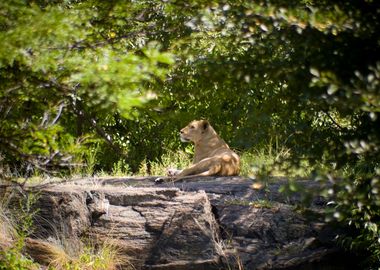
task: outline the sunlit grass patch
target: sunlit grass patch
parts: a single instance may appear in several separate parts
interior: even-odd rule
[[[120,248],[111,240],[107,240],[102,243],[95,243],[91,242],[82,247],[79,251],[75,253],[67,249],[67,246],[57,241],[49,241],[37,239],[32,239],[28,238],[26,241],[27,252],[38,262],[49,267],[49,269],[66,270],[75,270],[79,269],[94,270],[112,270],[121,269],[122,265],[124,269],[133,269],[132,263],[131,265],[128,259],[123,255]]]
[[[241,171],[240,175],[248,177],[255,179],[257,178],[270,176],[279,177],[295,177],[304,178],[310,176],[312,169],[308,162],[305,160],[301,161],[297,166],[294,166],[287,161],[291,150],[285,148],[281,148],[275,151],[268,149],[263,149],[246,151],[241,154]]]
[[[273,208],[275,203],[265,199],[255,200],[247,200],[239,199],[235,199],[233,200],[229,200],[225,202],[227,203],[225,204],[230,205],[249,206],[255,208],[265,208],[269,209]]]
[[[241,153],[241,175],[250,177],[255,178],[261,173],[266,172],[273,176],[283,176],[284,172],[280,169],[278,162],[287,154],[286,150],[278,152],[267,151],[266,149],[262,149],[258,150],[252,150]]]
[[[114,176],[124,176],[131,175],[131,170],[129,164],[126,163],[125,160],[120,160],[113,164],[111,175]]]
[[[190,153],[186,151],[170,151],[162,155],[161,159],[150,163],[150,171],[148,171],[148,165],[145,160],[141,163],[140,168],[137,174],[141,176],[148,175],[153,175],[158,176],[167,175],[168,168],[175,168],[179,169],[189,167],[192,162]]]

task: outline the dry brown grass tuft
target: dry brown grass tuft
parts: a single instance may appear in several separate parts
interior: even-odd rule
[[[5,211],[1,205],[0,206],[0,250],[6,250],[12,247],[13,243],[17,236],[17,232],[15,228],[13,220],[7,215]]]
[[[85,270],[114,270],[121,269],[121,265],[125,269],[126,266],[133,270],[132,266],[122,253],[120,248],[111,241],[106,241],[100,245],[90,244],[82,249],[80,253],[75,256],[69,256],[64,247],[56,243],[47,242],[43,240],[27,238],[26,241],[26,251],[33,259],[41,264],[46,265],[54,269],[59,270],[84,269]]]
[[[62,247],[57,244],[42,240],[38,239],[27,238],[25,241],[26,252],[37,262],[44,265],[48,265],[58,269],[64,269],[58,266],[63,266],[72,260],[65,251]]]

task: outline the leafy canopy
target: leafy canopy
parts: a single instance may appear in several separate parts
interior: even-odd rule
[[[137,171],[140,163],[155,161],[167,150],[175,150],[181,147],[176,134],[180,127],[193,118],[208,118],[231,146],[241,151],[262,148],[267,145],[289,149],[284,166],[298,167],[308,163],[316,180],[327,180],[326,188],[321,181],[322,192],[335,202],[330,218],[354,229],[352,235],[345,235],[341,242],[354,249],[369,248],[368,265],[376,265],[380,261],[379,230],[380,210],[380,152],[379,29],[379,4],[375,1],[315,1],[311,0],[221,1],[208,0],[172,1],[28,1],[14,0],[0,3],[0,93],[0,153],[4,170],[27,172],[31,166],[46,170],[84,161],[82,155],[94,153],[90,138],[103,138],[98,143],[96,169],[109,170],[114,163],[125,160],[133,171]]]

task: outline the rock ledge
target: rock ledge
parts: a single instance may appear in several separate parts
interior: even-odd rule
[[[187,179],[186,181],[156,185],[153,177],[135,178],[85,179],[69,182],[30,187],[27,192],[39,191],[39,198],[35,206],[39,211],[36,220],[37,228],[33,238],[47,240],[56,239],[58,235],[70,240],[73,252],[80,246],[83,238],[95,239],[99,241],[111,241],[121,250],[121,254],[137,269],[198,269],[348,269],[353,266],[342,257],[342,252],[334,244],[335,231],[318,218],[318,213],[324,205],[322,198],[315,198],[310,207],[310,212],[315,213],[307,217],[295,209],[295,204],[300,201],[300,195],[287,196],[278,192],[279,188],[286,180],[279,180],[267,185],[264,189],[254,189],[252,180],[240,177],[214,177]],[[13,189],[2,186],[0,190],[0,195],[4,196]],[[314,182],[301,181],[300,184],[310,188],[316,186]],[[129,263],[122,268],[128,269]]]

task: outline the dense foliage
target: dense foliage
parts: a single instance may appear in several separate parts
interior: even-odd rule
[[[96,154],[96,169],[109,171],[116,162],[123,160],[133,171],[137,171],[142,160],[149,162],[160,158],[164,152],[180,148],[176,130],[193,118],[208,118],[232,147],[245,151],[271,144],[289,149],[286,166],[306,165],[314,169],[315,178],[329,181],[324,191],[334,201],[331,218],[351,227],[353,232],[340,242],[354,249],[369,248],[368,265],[376,265],[380,260],[380,152],[380,115],[379,4],[373,0],[353,1],[274,0],[260,1],[154,1],[150,0],[132,1],[32,1],[14,0],[0,2],[0,114],[0,158],[2,175],[26,175],[35,169],[60,172],[63,168],[85,163],[87,157]]]
[[[128,38],[117,38],[112,26],[108,26],[108,20],[112,19],[111,13],[113,8],[117,8],[116,3],[110,3],[103,7],[93,2],[75,3],[64,2],[59,4],[45,5],[36,1],[3,1],[0,5],[2,16],[0,23],[1,27],[0,38],[0,74],[1,78],[0,109],[2,114],[0,125],[2,156],[5,164],[26,171],[36,167],[43,171],[48,167],[60,167],[73,164],[73,160],[67,153],[78,153],[78,144],[94,132],[101,137],[120,155],[124,152],[113,143],[112,136],[106,132],[104,126],[114,122],[114,115],[128,117],[132,115],[132,108],[136,108],[155,96],[150,90],[150,84],[163,79],[167,71],[165,67],[173,62],[172,57],[166,53],[160,53],[155,43],[141,48],[134,49]],[[127,17],[120,23],[127,31],[129,21]],[[131,4],[125,4],[125,10]]]

